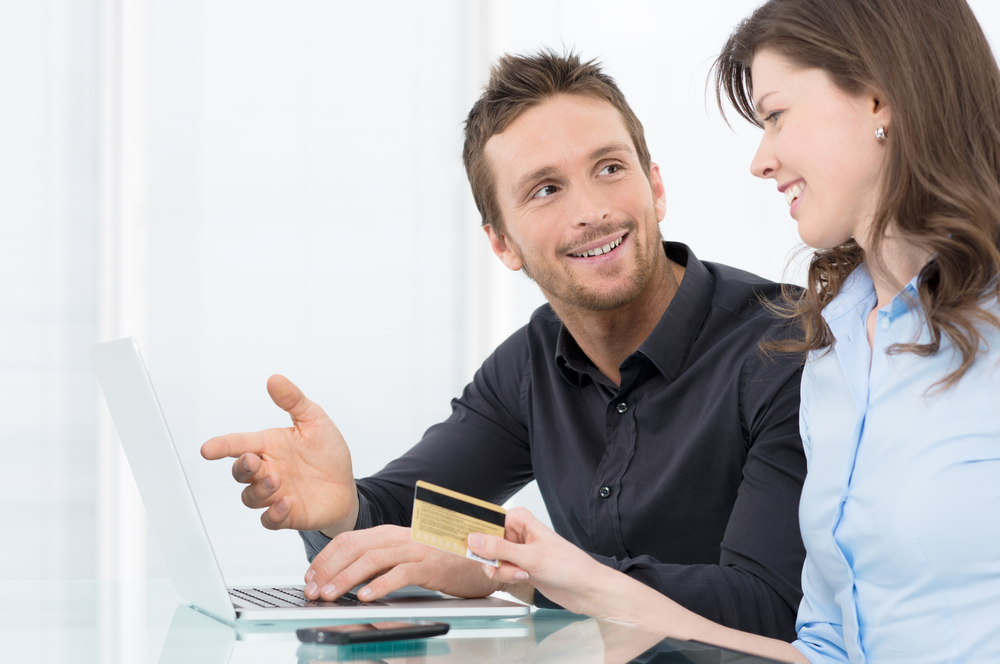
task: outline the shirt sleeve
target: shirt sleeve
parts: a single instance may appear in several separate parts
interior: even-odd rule
[[[849,659],[845,645],[841,612],[833,597],[833,589],[825,581],[807,556],[803,570],[802,581],[804,596],[799,608],[797,622],[798,639],[792,644],[807,657],[812,664],[849,664]]]
[[[528,357],[526,328],[522,328],[503,343],[484,363],[460,397],[452,401],[452,414],[448,419],[429,428],[419,443],[373,476],[357,481],[359,512],[356,530],[383,524],[409,526],[412,517],[414,486],[417,480],[423,480],[500,505],[533,479],[528,433],[523,414],[523,403]],[[319,532],[302,532],[302,537],[310,561],[330,540]]]
[[[847,664],[849,660],[843,634],[843,617],[839,607],[835,600],[833,588],[820,575],[808,553],[803,566],[802,577],[803,598],[799,606],[796,627],[798,638],[792,645],[802,652],[814,664]],[[800,403],[799,422],[800,434],[808,466],[812,445],[808,427],[807,411],[810,407],[804,394]]]
[[[597,560],[614,567],[663,593],[681,605],[722,625],[791,642],[795,639],[794,620],[801,597],[800,581],[805,553],[800,534],[797,510],[805,468],[798,423],[801,362],[797,357],[782,354],[762,355],[755,345],[743,367],[741,407],[747,453],[742,482],[723,538],[719,565],[690,565],[666,564],[648,556],[624,559],[594,556]],[[536,593],[539,606],[556,606]]]

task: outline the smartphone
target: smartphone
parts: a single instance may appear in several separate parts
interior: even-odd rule
[[[338,644],[370,643],[384,641],[419,639],[446,634],[450,628],[450,624],[430,621],[384,621],[386,622],[350,624],[300,629],[296,631],[299,640],[304,643]]]

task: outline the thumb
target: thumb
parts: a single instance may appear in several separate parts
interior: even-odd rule
[[[300,389],[287,378],[279,374],[274,374],[267,380],[267,390],[273,402],[280,408],[289,413],[294,422],[308,421],[317,417],[317,413],[309,411],[314,409],[319,410],[319,415],[324,415],[321,409],[308,399]]]

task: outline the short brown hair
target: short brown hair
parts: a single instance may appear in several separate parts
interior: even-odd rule
[[[867,259],[874,269],[881,269],[878,248],[890,230],[934,257],[921,271],[918,294],[930,333],[930,343],[895,344],[889,351],[931,356],[939,350],[942,333],[950,336],[963,362],[942,381],[949,386],[958,381],[974,362],[983,340],[979,325],[1000,323],[982,304],[998,297],[1000,268],[1000,71],[983,32],[966,0],[769,0],[738,25],[727,41],[715,65],[716,93],[721,110],[724,96],[751,123],[762,127],[754,108],[751,63],[758,52],[768,48],[800,67],[823,69],[837,86],[851,95],[873,90],[888,104],[891,114],[879,200],[873,221],[868,256],[853,239],[838,247],[815,251],[809,268],[807,289],[790,300],[787,314],[802,323],[805,341],[785,344],[787,350],[818,350],[830,346],[834,340],[821,314],[824,307],[837,295],[849,274]]]
[[[463,151],[463,161],[483,226],[490,224],[499,231],[502,227],[493,173],[485,153],[485,145],[491,137],[502,132],[523,112],[558,94],[580,94],[607,101],[618,110],[630,135],[642,168],[649,178],[651,160],[642,125],[633,112],[613,79],[602,72],[600,64],[595,59],[581,64],[579,56],[571,52],[561,56],[549,48],[530,55],[502,55],[491,68],[489,80],[482,95],[472,108],[465,122],[465,141]]]

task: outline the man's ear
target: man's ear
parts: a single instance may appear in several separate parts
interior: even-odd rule
[[[662,222],[665,217],[666,209],[666,201],[665,190],[657,163],[651,163],[649,178],[653,195],[654,207],[657,217],[657,222]]]
[[[520,257],[514,250],[513,246],[503,234],[496,231],[492,224],[485,224],[483,228],[489,239],[492,250],[506,267],[513,271],[519,271],[522,267],[522,262]]]

